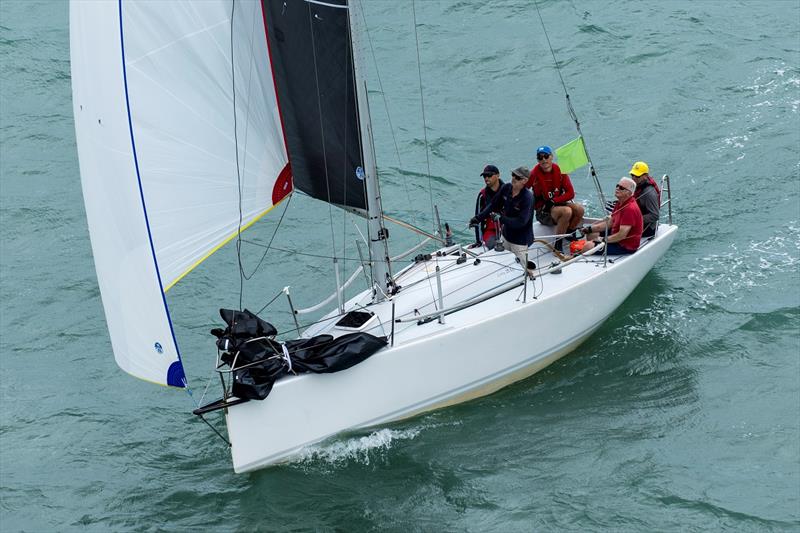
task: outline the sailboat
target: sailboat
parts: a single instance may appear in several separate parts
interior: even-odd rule
[[[536,243],[528,250],[537,270],[532,280],[511,252],[448,242],[400,268],[390,257],[373,145],[363,57],[364,19],[359,0],[219,0],[158,2],[73,0],[69,11],[74,115],[83,192],[99,286],[115,360],[125,372],[154,383],[180,388],[188,386],[165,292],[195,267],[297,191],[366,217],[368,232],[364,265],[371,281],[367,289],[346,301],[339,286],[335,308],[300,334],[300,338],[366,333],[383,339],[385,345],[363,361],[337,373],[288,375],[276,381],[266,399],[245,401],[232,395],[229,380],[220,401],[197,411],[224,413],[235,472],[246,472],[290,459],[306,447],[343,431],[380,425],[486,395],[545,368],[591,336],[626,298],[669,248],[678,231],[671,218],[633,255],[612,258],[601,249],[591,256],[560,257],[547,242],[554,230],[535,224]]]

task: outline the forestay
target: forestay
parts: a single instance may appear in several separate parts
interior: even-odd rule
[[[72,2],[70,12],[73,101],[83,192],[99,283],[115,358],[124,371],[153,382],[176,386],[186,385],[164,292],[211,253],[282,200],[293,188],[270,64],[261,2],[236,2],[232,25],[230,0],[174,1],[166,2]]]

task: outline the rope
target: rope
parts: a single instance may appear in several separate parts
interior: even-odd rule
[[[237,240],[236,245],[240,284],[239,291],[239,310],[242,310],[243,293],[245,276],[244,275],[241,253],[241,234],[243,221],[241,172],[239,158],[238,129],[236,107],[235,66],[234,59],[234,22],[235,0],[232,0],[231,6],[230,27],[230,52],[231,74],[233,119],[236,169],[237,176],[238,198],[238,210],[239,216],[237,230]]]
[[[237,259],[240,280],[239,297],[239,310],[243,309],[243,297],[244,281],[252,278],[263,262],[287,212],[291,197],[287,200],[284,210],[265,250],[257,264],[250,274],[245,273],[242,258],[242,243],[246,241],[241,238],[243,219],[243,196],[241,175],[242,171],[239,159],[238,120],[236,110],[236,96],[234,50],[234,25],[235,0],[232,0],[230,29],[231,35],[230,44],[232,91],[234,134],[234,140],[236,155],[237,184],[238,192],[238,207],[239,217],[237,227],[237,239],[236,243]],[[247,134],[246,127],[245,148],[246,152]],[[248,83],[248,95],[251,87]]]
[[[291,194],[287,200],[280,218],[267,245],[256,244],[266,248],[257,264],[249,275],[245,274],[244,273],[240,265],[240,269],[244,278],[249,281],[260,267],[266,257],[267,253],[268,253],[281,225],[285,215],[288,210],[288,207],[292,197]],[[253,241],[241,240],[241,242],[255,244]]]
[[[209,380],[199,402],[195,400],[194,396],[191,390],[184,381],[185,389],[190,399],[195,406],[195,408],[200,408],[204,397],[209,387],[211,379]],[[216,435],[220,438],[231,448],[231,443],[208,421],[201,415],[197,415],[205,424],[209,426]]]
[[[249,244],[254,246],[267,248],[268,247],[273,250],[290,254],[324,259],[338,259],[329,255],[317,254],[287,249],[274,246],[270,246],[265,244],[245,239],[243,239],[243,243]],[[356,262],[361,261],[357,258],[337,258],[343,261],[349,261]]]
[[[259,309],[255,314],[258,315],[262,312],[269,306],[280,296],[283,294],[283,290],[279,290],[277,294],[266,304]]]
[[[540,20],[543,31],[545,37],[552,56],[565,96],[568,113],[574,122],[579,136],[583,139],[584,137],[581,130],[579,121],[571,102],[569,94],[557,59],[546,29],[546,27],[537,1],[535,0],[533,2]],[[584,139],[584,149],[590,166],[590,170],[600,201],[601,205],[605,205],[606,201],[590,155]]]

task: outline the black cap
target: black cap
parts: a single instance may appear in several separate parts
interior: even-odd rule
[[[494,165],[489,164],[485,167],[483,171],[480,175],[486,177],[484,176],[489,176],[493,175],[498,174],[500,173],[498,168]]]

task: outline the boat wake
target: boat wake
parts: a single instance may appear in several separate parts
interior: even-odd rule
[[[328,441],[318,445],[310,446],[304,449],[293,463],[303,466],[309,466],[321,462],[336,466],[343,466],[354,462],[363,465],[369,465],[371,461],[381,458],[396,442],[415,439],[425,427],[416,427],[411,429],[399,430],[385,428],[374,431],[366,435]]]

